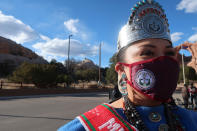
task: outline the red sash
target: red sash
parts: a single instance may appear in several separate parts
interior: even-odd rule
[[[107,104],[101,104],[95,108],[77,117],[86,130],[87,131],[137,131],[137,129],[124,120],[112,107]]]

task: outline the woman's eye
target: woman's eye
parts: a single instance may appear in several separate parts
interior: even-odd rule
[[[166,52],[165,55],[170,56],[175,56],[175,52],[173,51],[168,51],[170,52]]]
[[[153,56],[155,54],[151,51],[145,51],[141,53],[140,56]]]

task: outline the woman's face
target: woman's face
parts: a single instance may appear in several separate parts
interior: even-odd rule
[[[173,48],[171,43],[169,43],[169,41],[162,39],[146,39],[134,43],[126,49],[124,61],[125,61],[125,63],[131,64],[135,62],[141,61],[153,58],[161,56],[169,56],[175,59],[175,52],[174,48]]]
[[[161,56],[169,56],[175,59],[176,59],[175,54],[175,50],[172,46],[172,45],[169,41],[161,39],[145,39],[147,40],[142,40],[134,43],[126,49],[125,53],[124,62],[130,64],[137,62],[142,61],[149,59],[154,58]],[[151,105],[157,105],[161,103],[157,101],[154,101],[141,94],[138,92],[136,92],[134,88],[128,88],[127,89],[129,97],[132,98],[138,98],[136,99],[135,100],[136,104]],[[119,73],[119,77],[121,77],[121,74],[125,72],[128,79],[130,80],[130,76],[129,67],[124,66],[122,70]],[[130,87],[130,85],[127,85],[127,87],[129,86]]]

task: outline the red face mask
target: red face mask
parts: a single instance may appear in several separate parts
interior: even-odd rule
[[[130,68],[130,80],[127,80],[127,83],[136,90],[142,94],[154,100],[165,102],[171,97],[176,88],[178,80],[179,72],[179,66],[178,62],[174,59],[168,56],[161,56],[156,58],[150,59],[143,61],[137,62],[132,64],[120,63],[121,64]]]

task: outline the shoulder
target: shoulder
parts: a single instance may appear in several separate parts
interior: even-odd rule
[[[192,125],[197,128],[197,112],[190,110],[188,110],[184,108],[178,107],[178,109],[176,113],[178,114],[179,117],[180,115],[180,119],[181,119],[183,123],[187,124]]]
[[[81,123],[76,117],[75,119],[64,125],[57,130],[59,131],[85,131],[85,129]]]
[[[92,130],[90,129],[94,129],[96,130],[101,128],[102,129],[106,129],[110,128],[110,129],[114,128],[121,129],[128,129],[135,130],[135,128],[131,125],[129,125],[125,118],[121,109],[115,109],[110,105],[105,103],[105,104],[98,105],[98,106],[92,109],[87,112],[83,113],[83,114],[78,116],[77,118],[63,126],[58,129],[58,131],[84,131],[87,129]]]
[[[58,131],[85,131],[85,129],[87,128],[86,124],[88,120],[89,122],[89,119],[93,120],[98,119],[97,114],[100,112],[98,111],[102,111],[98,108],[102,106],[101,105],[99,105],[94,108],[80,115],[73,120],[59,128]]]
[[[134,127],[127,122],[121,115],[119,111],[116,111],[118,110],[114,108],[109,104],[106,103],[99,105],[95,108],[77,117],[80,121],[82,125],[83,125],[85,129],[94,130],[125,130],[123,129],[132,130],[136,130],[135,127]]]
[[[192,119],[194,117],[195,117],[197,121],[197,112],[193,111],[194,110],[189,110],[184,108],[178,107],[177,113],[179,114],[183,114],[181,115],[185,116],[185,114],[188,118],[191,114]],[[189,116],[188,116],[188,115],[189,115]]]

